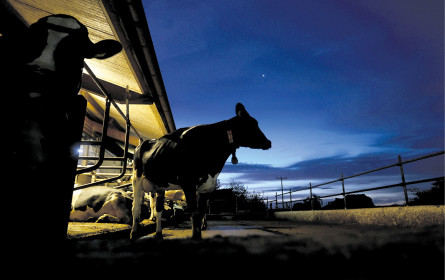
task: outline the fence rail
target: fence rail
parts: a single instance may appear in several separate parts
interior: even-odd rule
[[[367,171],[344,177],[342,172],[340,179],[330,181],[315,185],[313,185],[310,182],[308,187],[296,190],[291,190],[280,194],[276,193],[275,200],[268,200],[269,204],[275,203],[275,208],[278,208],[278,205],[281,205],[281,208],[292,208],[292,203],[302,201],[307,201],[308,198],[302,199],[296,199],[292,200],[292,193],[294,193],[309,190],[310,194],[309,199],[311,203],[311,208],[313,211],[313,205],[314,197],[312,190],[319,187],[339,182],[342,182],[342,192],[338,193],[321,196],[316,196],[319,198],[325,198],[339,196],[343,196],[345,210],[347,208],[346,199],[346,195],[351,194],[397,187],[402,187],[404,192],[405,204],[407,207],[409,204],[409,200],[406,186],[416,184],[435,181],[444,179],[444,176],[437,177],[406,182],[403,165],[406,164],[422,160],[438,156],[443,155],[445,151],[438,152],[426,155],[413,159],[402,161],[401,156],[398,156],[398,162],[393,164]],[[351,191],[345,191],[345,181],[357,177],[387,169],[399,166],[401,178],[401,183],[387,185]],[[289,201],[284,201],[284,195],[289,195],[290,199]],[[281,196],[281,202],[278,201]]]

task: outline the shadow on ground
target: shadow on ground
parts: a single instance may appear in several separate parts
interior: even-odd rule
[[[303,276],[307,279],[335,278],[340,279],[444,279],[444,251],[443,228],[438,227],[412,231],[399,231],[390,230],[386,233],[374,234],[365,238],[360,243],[360,238],[366,235],[367,231],[353,238],[354,242],[338,241],[329,242],[326,238],[330,238],[328,234],[317,238],[311,238],[311,232],[302,230],[299,234],[297,227],[293,231],[285,227],[273,226],[273,230],[265,228],[267,230],[277,232],[274,236],[264,235],[255,235],[242,237],[217,235],[198,242],[188,239],[173,239],[157,240],[150,238],[142,238],[132,242],[125,238],[69,241],[70,262],[73,266],[103,274],[120,268],[126,271],[140,271],[156,269],[181,278],[193,272],[203,276],[204,271],[212,273],[207,276],[224,276],[234,277],[240,274],[264,279],[265,275],[278,275],[285,274],[297,277]],[[346,229],[339,233],[350,234]],[[328,225],[321,230],[330,230]]]

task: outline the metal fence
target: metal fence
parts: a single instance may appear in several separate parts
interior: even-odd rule
[[[280,204],[282,209],[291,209],[294,202],[311,200],[310,201],[312,211],[313,209],[314,196],[312,190],[324,186],[338,182],[341,182],[342,187],[342,191],[338,193],[321,196],[317,196],[317,199],[339,196],[343,196],[344,204],[344,208],[347,209],[346,199],[346,195],[351,194],[378,190],[397,187],[402,187],[404,192],[405,204],[407,207],[409,204],[409,200],[407,190],[407,186],[410,185],[441,180],[443,180],[444,176],[419,180],[411,181],[407,182],[405,179],[405,175],[403,165],[433,157],[443,155],[445,151],[441,151],[405,161],[402,161],[401,156],[398,156],[398,162],[390,165],[344,177],[342,173],[340,178],[335,180],[315,185],[313,185],[310,182],[308,187],[295,190],[291,190],[287,192],[282,192],[282,194],[276,193],[275,200],[268,200],[269,204],[275,203],[275,208],[277,208]],[[345,181],[349,179],[365,175],[390,168],[399,167],[400,171],[401,181],[400,183],[351,191],[346,191]],[[309,190],[310,194],[308,198],[302,199],[296,199],[292,200],[292,193],[306,191]],[[284,202],[285,196],[289,196],[289,200],[285,201]],[[279,201],[279,197],[281,197],[281,202]]]
[[[126,114],[123,113],[112,97],[105,88],[86,63],[84,63],[84,67],[99,89],[104,95],[106,99],[106,102],[103,121],[101,139],[100,141],[88,140],[81,141],[80,145],[92,145],[100,147],[98,156],[79,156],[78,160],[96,160],[97,162],[91,166],[78,166],[76,173],[76,175],[93,171],[94,170],[108,168],[102,166],[104,161],[119,161],[123,162],[123,166],[121,168],[121,173],[114,177],[82,185],[74,188],[74,190],[77,190],[103,184],[109,182],[115,181],[126,175],[127,165],[130,131],[133,131],[141,141],[143,140],[141,136],[130,122],[129,113],[129,90],[127,85],[126,106]],[[126,123],[126,127],[124,147],[124,155],[121,157],[105,157],[105,143],[107,136],[109,117],[110,119],[110,108],[112,104],[125,121]],[[112,170],[118,167],[112,166]]]

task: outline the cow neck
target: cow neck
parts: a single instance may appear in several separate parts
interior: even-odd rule
[[[225,122],[224,120],[224,124],[227,135],[227,139],[230,149],[231,155],[232,153],[232,158],[231,160],[232,164],[237,164],[238,162],[238,160],[236,156],[236,149],[240,146],[236,144],[233,135],[233,130],[228,120],[226,120]]]
[[[232,124],[230,120],[227,120],[207,125],[197,126],[206,129],[206,133],[200,137],[200,141],[204,141],[209,144],[221,155],[222,164],[224,164],[229,156],[232,155],[232,163],[235,164],[238,162],[235,152],[238,147],[236,140],[236,135],[233,134]]]

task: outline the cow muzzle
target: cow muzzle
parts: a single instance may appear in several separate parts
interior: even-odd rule
[[[263,150],[267,150],[271,148],[272,146],[271,141],[269,140],[267,140],[261,148]]]

